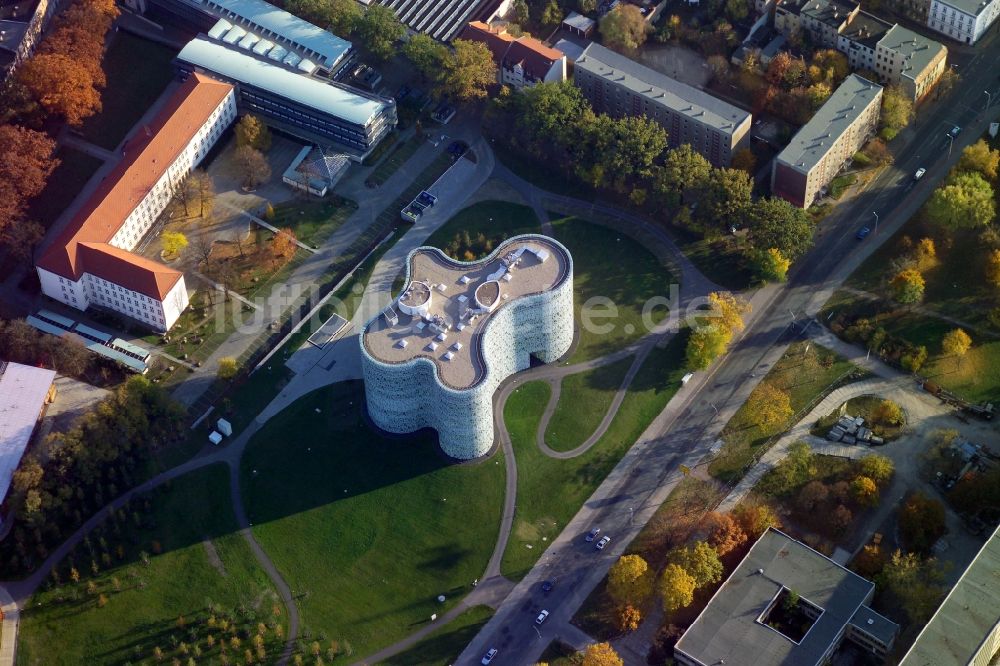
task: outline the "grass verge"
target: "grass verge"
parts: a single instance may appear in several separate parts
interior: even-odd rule
[[[241,464],[242,483],[253,532],[298,597],[305,634],[349,643],[358,658],[404,637],[456,603],[485,568],[495,542],[503,499],[504,467],[500,455],[479,463],[457,465],[441,456],[434,437],[426,433],[408,437],[387,438],[372,431],[365,425],[360,382],[340,383],[309,394],[271,420],[251,441]],[[443,605],[435,599],[441,593],[448,597]]]
[[[523,205],[500,201],[483,201],[467,207],[460,211],[430,235],[423,244],[443,249],[460,240],[465,232],[474,240],[481,233],[494,246],[505,239],[520,234],[541,232],[540,223],[531,208]]]
[[[566,451],[576,448],[594,433],[612,404],[615,395],[633,362],[633,358],[629,357],[615,363],[568,376],[562,380],[560,396],[545,433],[545,441],[553,450]]]
[[[284,609],[244,539],[237,532],[229,496],[228,469],[219,465],[195,471],[138,499],[97,528],[57,569],[62,584],[49,584],[34,596],[21,616],[17,663],[27,665],[154,663],[156,647],[162,651],[161,660],[186,659],[197,647],[206,663],[218,662],[221,642],[234,636],[251,648],[257,622],[272,624],[265,633],[266,659],[275,659],[283,643],[273,626],[284,628]],[[207,619],[213,615],[219,620],[225,617],[234,628],[233,634]],[[79,582],[71,582],[71,566],[80,573]],[[97,565],[98,573],[93,574],[92,561]]]
[[[271,222],[275,227],[291,229],[299,241],[313,247],[317,247],[342,225],[358,207],[355,202],[334,195],[320,200],[301,200],[282,203],[274,206],[275,217]]]

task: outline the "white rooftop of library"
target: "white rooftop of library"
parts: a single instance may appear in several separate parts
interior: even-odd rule
[[[525,234],[505,241],[487,258],[474,262],[458,262],[432,247],[418,248],[408,255],[406,286],[393,304],[368,323],[360,336],[369,413],[376,425],[389,432],[406,433],[430,426],[438,431],[442,448],[451,457],[467,459],[486,455],[493,445],[492,397],[498,385],[513,373],[528,368],[531,354],[548,363],[567,353],[573,338],[572,258],[564,246],[549,237]]]

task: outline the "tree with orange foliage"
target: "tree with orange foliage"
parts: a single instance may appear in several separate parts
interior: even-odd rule
[[[60,162],[53,157],[57,144],[44,133],[14,125],[0,125],[0,201],[4,202],[0,209],[0,235],[14,222],[21,218],[29,201],[42,192],[48,178]]]
[[[93,78],[87,67],[64,55],[56,54],[40,54],[25,62],[17,72],[17,79],[23,85],[38,104],[51,114],[61,116],[70,126],[79,126],[87,118],[101,110],[100,96],[95,87]]]
[[[744,544],[747,540],[747,535],[730,513],[723,514],[712,512],[706,516],[706,521],[709,527],[708,543],[715,549],[719,556],[723,556]]]
[[[276,264],[289,260],[295,253],[298,248],[294,232],[290,229],[283,229],[272,238],[271,246],[272,261]]]
[[[733,516],[750,539],[756,540],[770,527],[780,528],[781,524],[777,515],[770,507],[764,504],[741,504],[732,511]]]

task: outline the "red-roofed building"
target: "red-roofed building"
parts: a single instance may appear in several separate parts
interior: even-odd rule
[[[468,24],[458,38],[483,43],[490,49],[499,74],[498,79],[500,83],[518,89],[544,82],[557,82],[566,80],[566,56],[561,52],[547,46],[537,39],[525,36],[516,39],[502,28],[495,28],[481,22],[477,21]]]
[[[195,73],[184,82],[144,132],[127,143],[123,159],[106,178],[36,264],[43,294],[83,311],[93,304],[119,312],[162,332],[170,328],[189,302],[182,272],[131,253],[168,204],[178,184],[199,164],[225,129],[236,117],[236,98],[233,86]]]

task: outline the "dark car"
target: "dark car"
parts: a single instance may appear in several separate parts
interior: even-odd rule
[[[541,588],[543,592],[548,593],[553,589],[554,585],[553,581],[547,581],[542,582]]]
[[[856,237],[859,240],[863,240],[869,235],[871,231],[868,226],[863,227],[857,232]]]
[[[585,542],[592,542],[600,534],[601,530],[599,527],[592,529],[585,537]]]
[[[953,126],[953,127],[949,132],[948,134],[953,138],[955,138],[959,135],[962,130],[962,128],[958,126]]]

